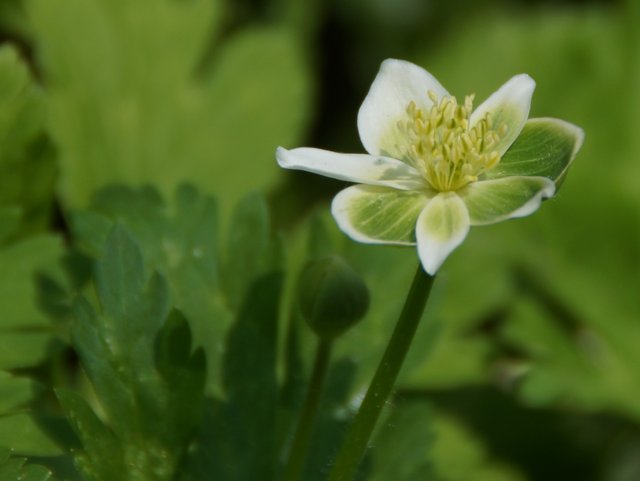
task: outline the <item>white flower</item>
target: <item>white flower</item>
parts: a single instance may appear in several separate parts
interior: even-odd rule
[[[354,240],[367,243],[417,245],[419,257],[425,270],[433,276],[446,258],[466,237],[470,226],[491,224],[511,218],[527,216],[537,210],[543,199],[553,196],[582,143],[584,135],[582,129],[561,120],[549,118],[527,119],[535,83],[526,73],[513,77],[473,111],[473,96],[468,96],[460,103],[444,89],[436,79],[421,67],[405,61],[389,59],[384,61],[358,113],[358,128],[361,140],[368,154],[342,154],[312,148],[278,149],[276,155],[280,167],[309,171],[334,178],[359,183],[338,193],[332,204],[332,213],[340,228]]]

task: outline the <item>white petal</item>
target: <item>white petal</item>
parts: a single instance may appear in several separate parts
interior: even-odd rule
[[[358,113],[358,129],[363,146],[371,155],[383,155],[401,159],[404,155],[407,139],[400,132],[397,125],[398,121],[407,119],[406,109],[410,102],[414,102],[419,108],[428,109],[433,105],[427,94],[428,91],[433,91],[438,98],[449,94],[434,77],[421,67],[406,61],[391,59],[387,59],[383,63]]]
[[[472,225],[487,225],[513,218],[528,216],[537,210],[543,200],[551,197],[555,194],[556,187],[553,181],[545,177],[533,176],[513,176],[497,179],[474,182],[469,184],[458,192],[460,196],[466,204]]]
[[[415,228],[417,219],[429,199],[430,193],[426,191],[402,191],[386,187],[366,185],[355,185],[343,190],[337,194],[332,203],[331,211],[340,229],[350,237],[358,242],[380,244],[411,245],[415,244]]]
[[[311,172],[337,179],[352,182],[386,186],[404,190],[418,189],[424,187],[424,180],[415,169],[400,161],[387,157],[362,154],[344,154],[313,148],[300,148],[288,150],[278,146],[276,157],[279,165],[284,168]]]
[[[506,133],[500,137],[500,141],[495,149],[502,155],[507,150],[519,135],[529,115],[531,100],[535,86],[535,81],[529,76],[525,74],[515,75],[481,104],[472,114],[470,120],[470,126],[472,126],[490,112],[493,122],[494,128],[500,129],[502,125],[506,126]]]
[[[463,201],[456,193],[449,192],[439,194],[430,200],[418,218],[416,226],[416,235],[420,260],[426,272],[431,275],[435,274],[444,261],[455,248],[461,244],[469,231],[470,223],[468,211]]]
[[[515,176],[542,176],[554,180],[557,185],[561,183],[584,140],[584,131],[580,128],[563,120],[551,118],[534,118],[528,120],[519,136],[502,158],[496,167],[486,172],[483,177],[487,179]]]

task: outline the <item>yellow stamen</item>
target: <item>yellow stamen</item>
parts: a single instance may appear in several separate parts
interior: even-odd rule
[[[408,120],[398,124],[411,141],[407,154],[415,166],[433,188],[439,191],[456,191],[468,183],[476,181],[481,174],[495,167],[500,162],[500,154],[494,149],[508,130],[506,125],[495,126],[493,117],[488,113],[469,128],[474,95],[465,96],[464,104],[459,105],[455,97],[444,97],[438,100],[437,95],[431,90],[426,94],[434,104],[427,112],[420,109],[415,102],[410,102],[406,109]]]

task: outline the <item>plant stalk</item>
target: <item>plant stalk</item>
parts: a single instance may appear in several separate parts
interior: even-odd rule
[[[435,276],[428,275],[419,265],[402,311],[387,347],[363,401],[346,435],[345,439],[327,481],[352,481],[368,445],[369,440],[381,412],[392,390],[413,339],[423,313]]]
[[[313,368],[304,404],[292,442],[287,462],[283,476],[283,481],[299,481],[303,471],[308,454],[308,450],[317,414],[318,409],[322,396],[326,374],[328,369],[331,349],[333,342],[320,339],[317,346]]]

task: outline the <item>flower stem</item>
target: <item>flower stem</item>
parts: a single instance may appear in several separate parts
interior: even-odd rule
[[[324,383],[329,363],[332,341],[329,341],[320,339],[317,346],[313,368],[304,404],[293,439],[287,463],[284,470],[283,481],[299,481],[307,458],[308,450],[319,404],[322,396]]]
[[[366,450],[369,439],[381,412],[392,390],[413,339],[426,304],[435,277],[431,276],[424,272],[423,268],[419,265],[402,311],[388,345],[362,403],[351,425],[327,481],[351,481]]]

